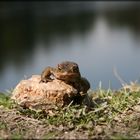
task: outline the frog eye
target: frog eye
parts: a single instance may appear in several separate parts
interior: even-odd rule
[[[79,72],[79,70],[77,66],[73,67],[73,72]]]

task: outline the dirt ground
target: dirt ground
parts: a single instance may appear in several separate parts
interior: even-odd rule
[[[26,138],[40,139],[45,138],[47,139],[52,138],[73,139],[120,139],[135,138],[140,139],[140,106],[139,104],[128,109],[114,118],[110,123],[104,123],[98,124],[91,122],[90,122],[85,126],[79,126],[77,127],[72,124],[68,122],[67,126],[62,124],[58,125],[52,125],[42,120],[36,119],[30,116],[20,114],[20,112],[15,109],[5,109],[5,108],[1,106],[0,109],[0,138],[5,139],[10,138],[8,139],[15,138],[23,138],[28,139]]]

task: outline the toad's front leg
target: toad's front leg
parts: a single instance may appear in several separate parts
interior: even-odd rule
[[[52,72],[54,68],[50,67],[46,67],[43,71],[41,75],[41,78],[40,83],[43,82],[48,83],[46,82],[50,82],[54,79],[51,78]]]

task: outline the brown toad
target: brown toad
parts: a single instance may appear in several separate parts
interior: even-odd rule
[[[41,76],[41,82],[49,82],[56,78],[57,79],[62,80],[68,82],[74,82],[78,80],[76,79],[80,79],[81,75],[80,74],[78,65],[76,63],[68,61],[64,61],[66,62],[63,62],[59,64],[58,64],[56,68],[50,67],[45,68],[42,73]]]
[[[46,82],[44,83],[50,82],[55,79],[58,79],[63,81],[77,89],[78,93],[80,93],[80,96],[86,95],[85,94],[90,87],[90,84],[86,78],[82,77],[81,76],[78,65],[77,63],[69,61],[65,61],[63,62],[59,64],[58,64],[56,68],[50,67],[45,68],[42,73],[41,76],[41,81],[39,82]]]

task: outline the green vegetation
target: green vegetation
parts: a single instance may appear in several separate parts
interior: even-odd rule
[[[10,96],[6,94],[2,93],[0,93],[0,106],[3,106],[8,108],[12,108],[14,105],[14,103],[11,99],[10,101]]]
[[[18,138],[16,139],[25,138],[47,138],[45,139],[54,138],[63,138],[67,139],[70,138],[74,139],[81,138],[93,138],[108,139],[106,138],[116,139],[140,138],[140,122],[139,124],[140,116],[140,92],[132,92],[124,90],[120,90],[116,91],[110,90],[99,89],[89,94],[91,99],[92,97],[93,104],[92,108],[82,105],[70,105],[63,108],[59,108],[57,107],[50,111],[49,113],[45,111],[37,110],[24,109],[15,104],[8,95],[0,94],[0,105],[1,109],[0,114],[0,138]],[[7,113],[8,115],[3,115]]]

